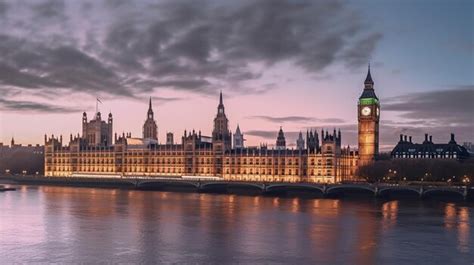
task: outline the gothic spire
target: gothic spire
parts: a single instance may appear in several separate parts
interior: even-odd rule
[[[366,88],[373,88],[374,83],[371,76],[370,67],[370,62],[368,66],[368,71],[364,84]]]
[[[152,100],[150,96],[149,101],[149,108],[147,113],[148,119],[152,119],[154,118],[154,114],[152,108]]]
[[[220,91],[219,101],[218,110],[218,114],[224,114],[224,107],[223,100],[222,91]]]

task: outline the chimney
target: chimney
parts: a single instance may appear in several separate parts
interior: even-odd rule
[[[430,136],[429,139],[430,143],[432,143],[432,136]]]
[[[451,138],[450,143],[456,143],[455,138],[455,134],[453,133],[451,133]]]
[[[404,141],[407,142],[407,135],[404,135]]]
[[[409,142],[412,143],[412,136],[409,136]]]
[[[400,134],[400,142],[404,141],[403,140],[403,134]]]
[[[428,134],[425,134],[425,142],[428,142]]]

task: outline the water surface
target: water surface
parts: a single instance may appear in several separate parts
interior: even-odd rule
[[[189,193],[41,186],[19,186],[19,190],[0,193],[0,263],[121,263],[263,264],[272,263],[287,264],[472,264],[474,260],[473,246],[474,232],[471,225],[474,214],[472,204],[416,201],[390,201],[367,199],[309,199]]]

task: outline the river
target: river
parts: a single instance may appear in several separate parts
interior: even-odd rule
[[[0,193],[0,264],[21,263],[51,263],[68,264],[75,263],[92,264],[101,263],[221,264],[460,264],[474,264],[474,232],[471,226],[474,213],[472,204],[420,201],[389,201],[366,198],[352,199],[312,199],[254,196],[86,188],[42,186],[18,186],[18,190]]]

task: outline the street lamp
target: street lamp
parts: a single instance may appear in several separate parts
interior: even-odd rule
[[[469,176],[468,178],[465,174],[462,181],[465,185],[469,185],[470,181]]]

